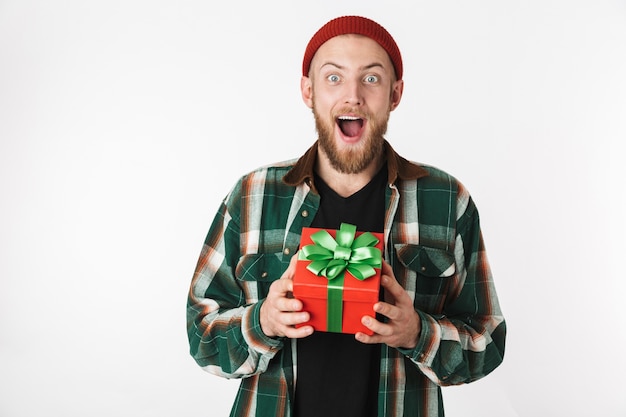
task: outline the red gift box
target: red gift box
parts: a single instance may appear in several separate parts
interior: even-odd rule
[[[352,334],[360,331],[371,336],[373,332],[361,323],[362,316],[375,317],[373,306],[379,299],[381,272],[380,265],[374,267],[374,275],[364,279],[359,279],[346,269],[340,273],[343,278],[343,285],[334,283],[342,279],[335,278],[330,280],[325,276],[317,275],[306,268],[313,262],[303,258],[303,247],[315,244],[311,236],[320,231],[325,230],[334,239],[337,235],[337,230],[333,230],[314,228],[303,228],[301,237],[299,258],[297,262],[293,286],[293,295],[303,303],[303,310],[310,314],[310,320],[306,323],[299,325],[312,325],[316,331],[338,332]],[[373,233],[368,233],[379,241],[372,245],[382,254],[383,242],[383,233]],[[335,301],[329,302],[329,287],[339,287],[341,299],[337,301],[337,296],[330,295]],[[365,232],[356,232],[353,237],[357,238]]]

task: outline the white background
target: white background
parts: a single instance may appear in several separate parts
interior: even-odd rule
[[[94,1],[0,0],[0,417],[65,416],[226,416],[238,384],[203,372],[189,356],[185,328],[186,293],[201,246],[219,202],[240,175],[260,165],[300,155],[316,138],[311,113],[301,101],[299,90],[301,60],[307,40],[325,21],[342,14],[365,14],[389,28],[405,57],[405,96],[392,116],[387,139],[406,157],[440,167],[458,177],[469,188],[480,209],[484,235],[509,333],[505,362],[490,376],[473,384],[444,389],[447,416],[626,416],[624,385],[626,331],[624,293],[624,155],[621,144],[626,138],[626,2],[617,0],[447,1],[378,2],[325,0],[306,3],[244,0],[236,2],[126,0]]]

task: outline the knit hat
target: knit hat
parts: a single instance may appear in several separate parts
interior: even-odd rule
[[[391,35],[379,24],[367,18],[358,16],[343,16],[334,19],[328,22],[318,30],[308,43],[304,56],[302,69],[304,76],[308,76],[311,62],[315,54],[322,44],[334,37],[345,34],[357,34],[366,36],[377,42],[380,46],[386,50],[394,67],[397,80],[402,79],[403,71],[402,58],[398,47]]]

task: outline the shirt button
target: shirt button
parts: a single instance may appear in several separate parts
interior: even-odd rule
[[[283,252],[285,255],[289,255],[290,254],[290,250],[289,248],[285,248]]]
[[[309,214],[307,210],[303,210],[301,213],[302,217],[306,217],[304,218],[308,217]]]
[[[422,272],[426,271],[426,267],[424,266],[422,266],[421,269]]]
[[[268,276],[268,272],[263,272],[261,275],[262,278],[266,278]]]

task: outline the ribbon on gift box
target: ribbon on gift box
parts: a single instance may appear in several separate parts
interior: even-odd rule
[[[380,250],[374,246],[378,243],[378,239],[369,232],[365,232],[356,237],[356,225],[342,223],[334,238],[325,230],[321,230],[309,236],[314,244],[303,246],[300,252],[299,259],[312,261],[307,267],[314,275],[327,277],[328,281],[327,293],[328,297],[327,320],[327,331],[334,332],[341,332],[342,328],[343,293],[345,270],[359,280],[364,280],[377,274],[374,268],[380,268],[382,264],[382,255]]]

